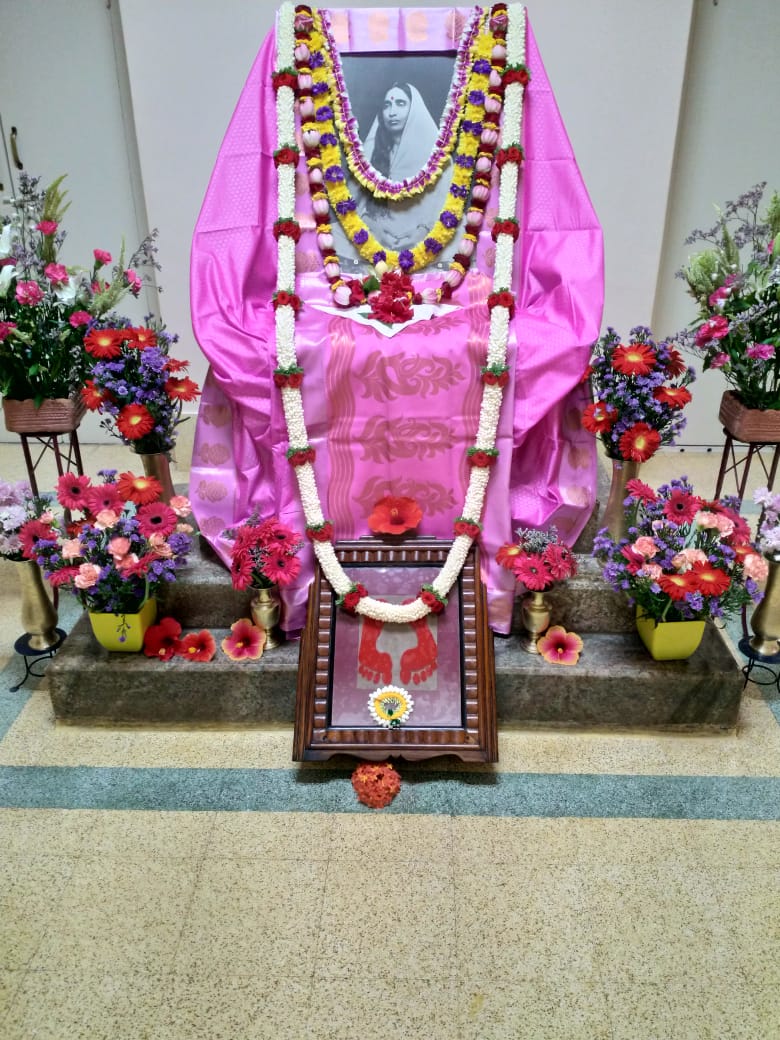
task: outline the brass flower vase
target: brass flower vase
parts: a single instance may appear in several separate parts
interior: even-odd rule
[[[521,648],[527,652],[538,654],[537,639],[548,629],[551,618],[551,605],[542,591],[530,591],[523,596],[521,602],[521,616],[523,628],[520,638]]]
[[[30,649],[38,651],[45,651],[59,644],[60,636],[56,630],[58,614],[46,590],[42,573],[37,563],[33,560],[17,562],[17,572],[19,576],[22,600],[21,619],[27,636]]]
[[[616,542],[627,537],[628,529],[626,514],[623,503],[627,496],[626,485],[629,481],[638,477],[641,463],[634,461],[618,459],[611,459],[612,465],[612,473],[611,484],[605,510],[600,527],[606,527],[611,538]]]
[[[762,656],[773,656],[780,653],[780,554],[766,555],[769,567],[767,581],[763,598],[752,614],[750,622],[754,635],[749,642],[751,649]]]
[[[279,647],[284,640],[278,628],[281,611],[281,603],[276,585],[268,588],[260,588],[255,590],[255,594],[250,603],[250,611],[254,624],[265,631],[266,635],[265,651]]]
[[[162,486],[161,500],[168,504],[176,493],[171,476],[170,465],[170,456],[166,453],[138,453],[143,465],[144,475],[156,478]]]

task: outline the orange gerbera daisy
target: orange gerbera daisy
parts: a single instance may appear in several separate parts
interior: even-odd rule
[[[143,475],[138,476],[129,471],[120,474],[117,483],[118,491],[125,501],[130,501],[139,506],[153,502],[160,498],[163,489],[161,484],[155,477]]]
[[[708,563],[695,563],[689,573],[691,577],[695,581],[698,591],[707,596],[719,596],[726,592],[732,582],[729,576],[723,569],[714,566]]]
[[[514,570],[516,560],[523,550],[518,544],[507,543],[501,546],[498,550],[496,556],[496,561],[504,568],[510,570]]]
[[[99,359],[111,359],[121,356],[121,345],[125,337],[125,331],[120,329],[92,329],[84,339],[84,348],[91,355]]]
[[[116,419],[116,424],[120,433],[129,440],[138,440],[154,430],[154,418],[144,405],[134,403],[125,406],[120,411]]]
[[[105,400],[110,400],[110,394],[96,385],[93,380],[87,380],[84,387],[80,389],[82,400],[87,409],[91,411],[98,410]]]
[[[665,367],[667,373],[672,378],[682,375],[686,370],[686,364],[681,354],[676,348],[672,347],[669,351],[669,359]]]
[[[653,349],[645,343],[635,343],[637,344],[621,345],[614,350],[612,358],[612,367],[618,372],[623,375],[629,376],[650,374],[656,364],[657,356]]]
[[[681,409],[692,400],[692,394],[684,387],[675,387],[661,386],[654,390],[653,395],[656,400],[671,407]]]
[[[639,462],[645,462],[653,456],[661,444],[661,438],[657,430],[642,422],[637,422],[620,436],[619,443],[619,448],[624,459]]]
[[[618,414],[615,408],[600,400],[592,403],[585,408],[582,417],[582,426],[588,431],[595,434],[611,431]]]
[[[141,327],[126,330],[126,336],[129,347],[141,350],[156,345],[157,341],[156,333],[152,329]]]

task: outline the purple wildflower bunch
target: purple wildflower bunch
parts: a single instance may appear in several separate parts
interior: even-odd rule
[[[0,557],[20,562],[23,558],[20,530],[27,521],[44,515],[48,505],[48,500],[33,495],[30,485],[26,480],[12,482],[0,481]]]
[[[692,398],[688,386],[695,378],[694,369],[686,365],[672,340],[655,341],[649,327],[637,326],[631,330],[626,343],[612,327],[593,346],[590,362],[582,381],[591,383],[592,401],[585,409],[582,418],[584,428],[600,437],[610,458],[643,462],[648,460],[660,446],[673,444],[686,423],[682,410]]]
[[[780,195],[773,193],[765,213],[760,213],[766,182],[761,182],[719,210],[717,223],[709,229],[692,231],[684,243],[706,242],[708,247],[690,258],[677,275],[685,280],[688,291],[698,305],[699,314],[689,329],[679,335],[683,345],[703,360],[703,369],[718,369],[748,408],[780,409]]]
[[[39,187],[40,179],[21,172],[15,196],[7,200],[11,211],[0,220],[0,393],[15,400],[34,399],[38,405],[45,398],[67,397],[80,388],[92,365],[83,348],[84,335],[99,322],[109,320],[112,310],[127,293],[138,296],[145,281],[137,269],[159,267],[156,261],[155,230],[126,261],[123,247],[115,264],[107,251],[95,248],[89,267],[65,266],[58,257],[66,236],[61,223],[68,206],[61,176],[43,190]]]
[[[763,597],[758,583],[766,578],[767,564],[752,542],[749,525],[739,513],[738,499],[706,500],[697,495],[685,476],[655,489],[637,479],[628,482],[625,504],[628,522],[628,537],[615,541],[604,528],[594,538],[593,556],[602,562],[603,577],[612,588],[627,595],[628,601],[657,622],[729,618],[750,602],[757,602]]]

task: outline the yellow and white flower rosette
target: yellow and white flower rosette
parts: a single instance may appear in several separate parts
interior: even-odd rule
[[[387,685],[377,689],[371,693],[368,703],[369,712],[378,725],[387,728],[396,728],[407,721],[413,710],[414,704],[413,698],[405,689],[392,685]]]

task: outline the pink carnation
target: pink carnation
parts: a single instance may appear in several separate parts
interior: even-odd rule
[[[58,222],[47,220],[43,220],[36,225],[36,229],[45,235],[52,235],[58,230]]]
[[[657,546],[653,538],[646,536],[640,536],[633,544],[633,549],[638,553],[649,559],[655,555],[657,551]]]
[[[98,265],[102,266],[102,265],[111,263],[112,259],[112,255],[108,252],[100,249],[95,249],[93,252],[94,257]]]
[[[127,281],[129,289],[132,295],[138,296],[142,287],[142,282],[140,278],[133,269],[127,269],[124,273]]]
[[[734,529],[734,522],[725,515],[704,510],[700,510],[694,518],[697,525],[706,529],[716,529],[722,537],[727,537],[733,533]]]
[[[79,567],[78,572],[74,579],[74,583],[76,587],[82,590],[88,590],[96,585],[100,577],[100,568],[90,563],[84,563]]]
[[[687,548],[682,550],[672,558],[672,565],[680,572],[684,572],[690,569],[694,563],[707,563],[707,558],[706,553],[700,549],[692,548]]]
[[[743,568],[745,576],[759,582],[766,580],[768,573],[768,562],[764,557],[754,553],[750,553],[743,559]]]
[[[61,547],[61,554],[65,560],[76,559],[82,555],[82,549],[80,540],[77,537],[76,538],[63,540]]]
[[[27,306],[34,306],[41,302],[44,294],[37,282],[29,280],[18,282],[15,293],[16,299],[19,304]]]
[[[54,263],[50,263],[45,266],[44,272],[46,276],[53,285],[65,285],[68,281],[68,273],[65,265]]]
[[[746,352],[747,356],[753,359],[760,360],[768,360],[774,358],[775,354],[775,349],[773,345],[765,343],[755,343],[747,347]]]
[[[13,322],[0,321],[0,342],[2,342],[6,339],[13,329],[17,328],[16,324]]]
[[[108,547],[109,551],[115,559],[115,561],[127,555],[132,544],[128,538],[119,536],[110,540]]]
[[[710,368],[715,369],[721,368],[728,364],[730,360],[729,355],[720,351],[710,359]]]
[[[75,328],[87,324],[91,321],[91,315],[85,311],[76,311],[71,314],[69,321],[70,325]]]
[[[695,336],[695,342],[697,346],[704,346],[715,340],[721,339],[728,335],[729,329],[729,323],[727,319],[719,315],[708,318],[698,330]]]

